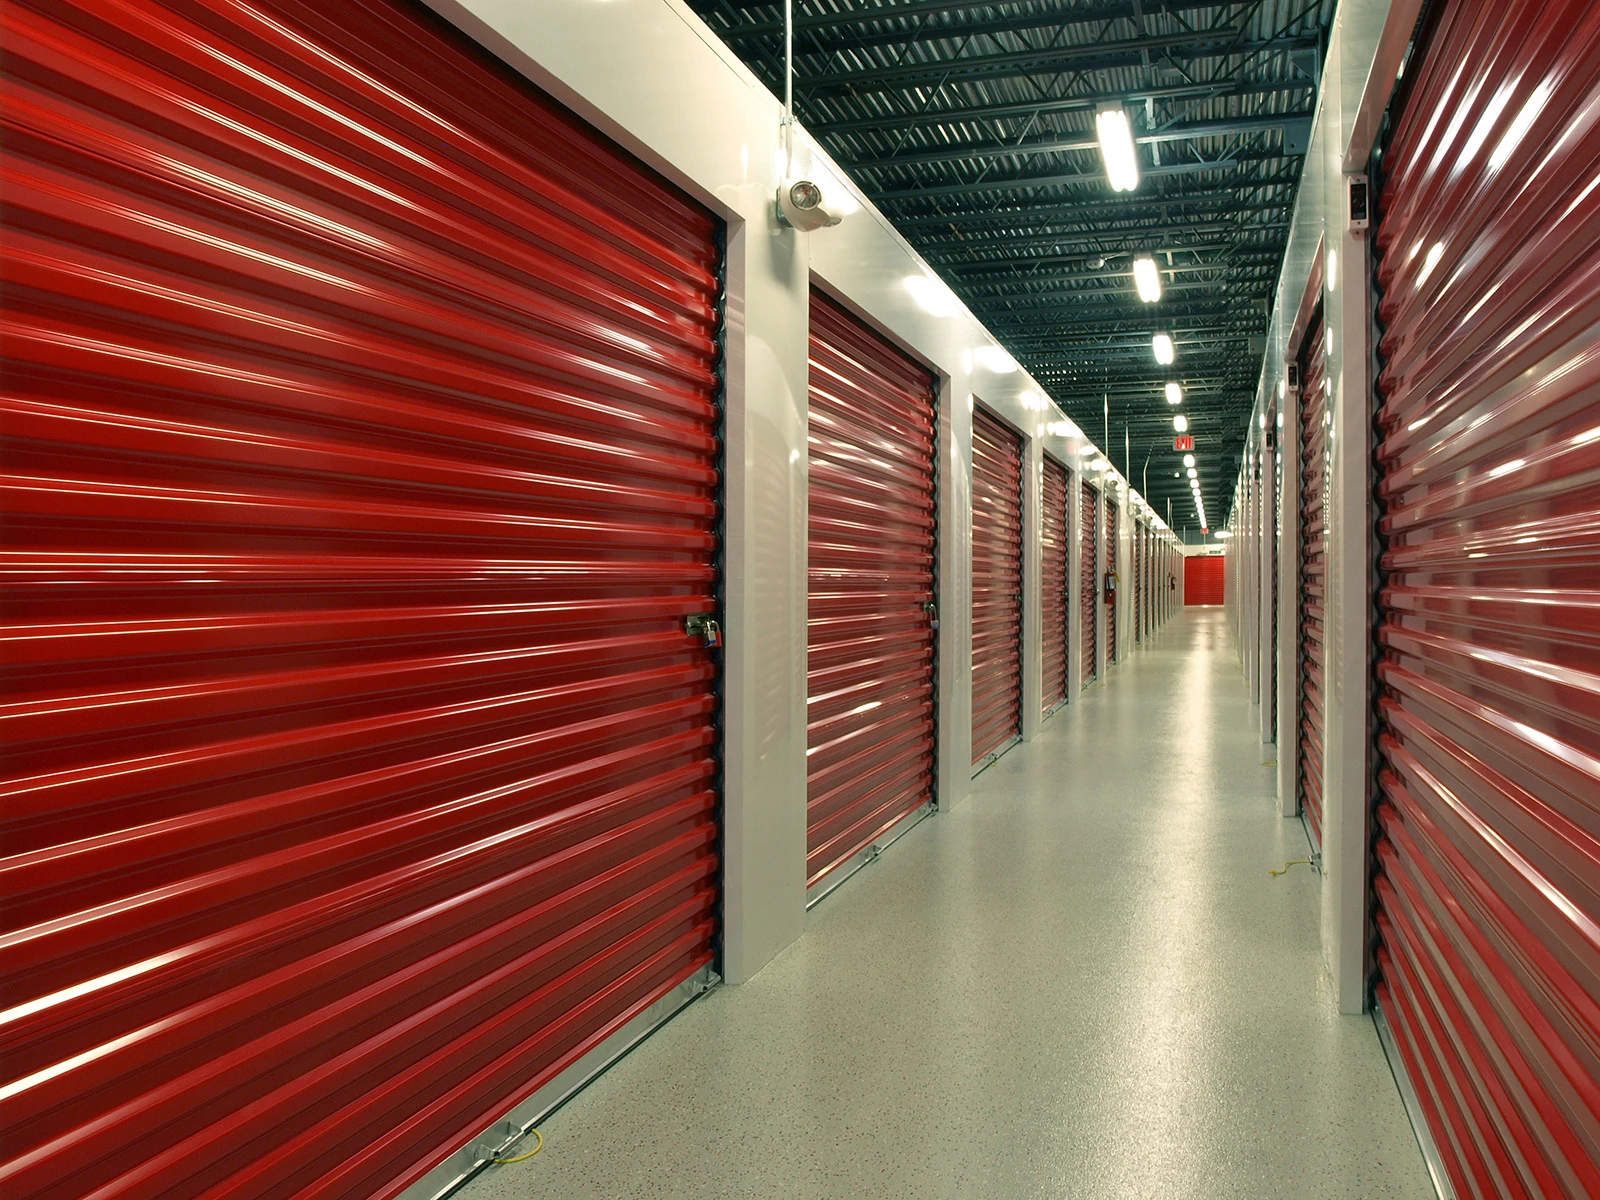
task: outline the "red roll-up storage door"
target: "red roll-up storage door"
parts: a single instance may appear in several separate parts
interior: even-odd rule
[[[1322,836],[1324,737],[1324,675],[1328,449],[1324,326],[1320,303],[1310,319],[1299,356],[1301,383],[1300,401],[1299,626],[1299,736],[1297,740],[1297,795],[1313,847],[1320,853]]]
[[[981,763],[996,757],[1021,736],[1022,442],[1013,430],[980,406],[973,411],[972,551],[973,573],[972,653],[973,763]]]
[[[1382,324],[1378,464],[1381,540],[1378,688],[1377,992],[1457,1196],[1600,1196],[1600,225],[1600,7],[1587,0],[1513,0],[1493,6],[1455,0],[1442,6],[1384,158],[1376,248]]]
[[[711,216],[419,7],[381,0],[40,3],[4,9],[5,655],[4,966],[0,1192],[9,1197],[375,1197],[392,1195],[712,960],[717,903],[717,657],[684,623],[716,609],[719,226]]]
[[[1098,588],[1096,559],[1099,542],[1098,492],[1087,482],[1080,484],[1080,587],[1081,685],[1086,686],[1097,676]]]
[[[1143,547],[1142,526],[1135,520],[1131,543],[1131,569],[1133,577],[1133,585],[1131,610],[1133,621],[1134,640],[1136,644],[1143,641],[1142,608],[1144,596],[1144,574],[1142,557]]]
[[[1268,617],[1269,635],[1268,689],[1264,701],[1268,708],[1268,718],[1271,741],[1277,742],[1279,667],[1279,587],[1281,530],[1282,470],[1281,433],[1276,424],[1278,413],[1276,400],[1268,408],[1267,426],[1272,436],[1272,477],[1268,484],[1269,496],[1267,545],[1265,553],[1266,569],[1269,575],[1267,588],[1269,611]]]
[[[814,885],[932,798],[934,759],[934,542],[935,382],[931,372],[892,346],[816,288],[811,289],[809,468],[808,797],[808,885]]]
[[[1143,566],[1144,571],[1143,603],[1142,608],[1146,636],[1153,634],[1155,623],[1155,597],[1158,584],[1155,567],[1156,549],[1152,529],[1146,525],[1144,532]]]
[[[1045,454],[1042,459],[1041,581],[1042,647],[1043,662],[1042,685],[1042,705],[1048,713],[1066,700],[1068,684],[1068,637],[1069,557],[1068,547],[1070,480],[1067,469]]]
[[[1106,508],[1106,519],[1105,523],[1106,537],[1105,557],[1107,573],[1115,573],[1118,569],[1117,547],[1119,510],[1115,502],[1108,501]],[[1117,602],[1105,605],[1105,616],[1108,666],[1115,662],[1117,653]],[[1127,585],[1125,580],[1118,579],[1119,589]]]
[[[1186,606],[1220,605],[1225,603],[1225,574],[1227,558],[1223,555],[1207,555],[1203,556],[1188,556],[1183,559],[1185,577],[1184,586]]]

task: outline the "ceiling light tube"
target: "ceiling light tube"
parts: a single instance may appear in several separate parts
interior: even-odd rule
[[[1149,257],[1140,257],[1133,262],[1133,274],[1138,295],[1141,301],[1152,303],[1161,300],[1161,287],[1159,273],[1155,261]]]
[[[1173,419],[1173,428],[1178,433],[1183,433],[1187,432],[1188,426],[1188,418],[1182,414],[1178,414]]]
[[[1119,105],[1104,105],[1098,110],[1096,121],[1097,137],[1109,184],[1114,192],[1134,191],[1139,183],[1138,161],[1127,112]]]
[[[1189,468],[1195,467],[1196,462],[1194,454],[1185,454],[1182,460],[1184,467]]]
[[[1159,365],[1169,365],[1173,363],[1175,358],[1175,350],[1173,341],[1169,335],[1163,333],[1154,335],[1152,342],[1154,356]]]
[[[1168,382],[1165,386],[1165,396],[1168,403],[1175,405],[1180,404],[1183,398],[1181,386],[1175,382]]]

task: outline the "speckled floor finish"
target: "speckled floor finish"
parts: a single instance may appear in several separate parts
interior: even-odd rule
[[[1317,890],[1304,866],[1274,880],[1267,871],[1308,850],[1300,824],[1280,819],[1221,609],[1180,615],[1147,646],[975,781],[975,793],[953,811],[925,821],[811,912],[806,935],[746,986],[716,989],[545,1122],[546,1150],[526,1164],[492,1168],[458,1193],[466,1199],[686,1197],[1430,1198],[1433,1192],[1370,1020],[1336,1016],[1317,948]]]

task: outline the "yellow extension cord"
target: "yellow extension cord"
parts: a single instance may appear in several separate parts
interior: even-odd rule
[[[529,1135],[524,1135],[534,1137],[537,1141],[535,1148],[526,1154],[509,1158],[497,1157],[492,1160],[495,1165],[507,1165],[526,1161],[538,1154],[543,1147],[544,1143],[542,1135],[537,1129],[529,1130]]]
[[[1285,864],[1282,868],[1277,870],[1269,869],[1269,875],[1275,877],[1286,874],[1291,867],[1295,865],[1312,865],[1311,860],[1307,859],[1305,860],[1294,860]]]

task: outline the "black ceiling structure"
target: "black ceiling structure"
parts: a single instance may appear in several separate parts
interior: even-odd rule
[[[1266,329],[1309,135],[1333,0],[1203,3],[1184,0],[795,0],[795,115],[1068,415],[1092,437],[1158,512],[1193,528],[1195,512],[1173,448],[1173,414],[1188,415],[1208,514],[1214,522],[1227,514],[1259,373]],[[783,94],[784,12],[782,0],[689,0],[694,9],[778,96]],[[1095,140],[1095,112],[1104,103],[1121,103],[1133,122],[1142,179],[1131,194],[1110,190]],[[1152,255],[1162,274],[1162,300],[1144,305],[1132,288],[1132,259]],[[1170,368],[1156,364],[1150,338],[1159,331],[1172,335],[1178,355]],[[1164,401],[1169,379],[1185,389],[1180,410]]]

